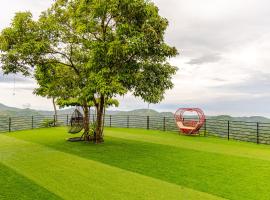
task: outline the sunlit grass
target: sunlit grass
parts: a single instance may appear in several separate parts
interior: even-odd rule
[[[43,196],[45,200],[49,194],[53,198],[76,199],[216,199],[220,197],[231,199],[269,199],[270,195],[270,150],[268,146],[203,137],[190,137],[180,136],[174,133],[134,129],[109,128],[105,132],[105,143],[98,145],[83,142],[79,143],[68,142],[64,139],[71,136],[66,133],[66,128],[54,128],[16,132],[0,135],[0,160],[4,167],[0,167],[1,171],[7,170],[12,174],[13,180],[7,182],[7,186],[3,192],[5,196],[13,191],[14,186],[18,190],[24,190],[24,197],[31,196],[31,190],[27,191],[15,179],[22,180],[35,187]]]

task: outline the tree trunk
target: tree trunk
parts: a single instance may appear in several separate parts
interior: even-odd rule
[[[84,116],[84,131],[83,138],[85,141],[89,141],[90,140],[89,129],[89,109],[87,103],[88,102],[84,102],[83,106]]]
[[[55,99],[53,96],[52,100],[54,109],[55,121],[56,123],[58,120],[57,113],[56,102],[55,104]]]
[[[105,97],[102,95],[101,94],[100,101],[97,106],[96,109],[97,107],[97,119],[96,121],[97,125],[95,133],[95,141],[96,143],[100,143],[104,141],[103,138],[102,129],[103,131],[103,117],[105,105],[104,106],[105,102]]]
[[[102,135],[102,139],[104,135],[103,136],[104,128],[105,120],[105,116],[106,106],[104,106],[103,117],[102,130],[102,134],[101,132]]]

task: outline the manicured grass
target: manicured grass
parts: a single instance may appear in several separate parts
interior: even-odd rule
[[[79,143],[71,143],[64,140],[71,136],[66,133],[66,128],[54,128],[14,132],[0,135],[0,181],[1,187],[5,184],[4,190],[0,190],[0,199],[9,199],[13,194],[22,193],[17,199],[31,199],[32,191],[36,191],[40,199],[55,199],[59,198],[70,199],[217,199],[221,198],[234,199],[270,199],[270,150],[268,146],[203,137],[191,137],[179,136],[174,133],[134,129],[107,128],[105,132],[105,143],[98,145],[83,142]],[[9,174],[10,179],[1,181],[3,174]]]
[[[60,200],[61,198],[50,192],[49,191],[30,180],[8,167],[0,163],[0,199],[12,199],[16,200],[23,199],[27,200],[38,199]]]

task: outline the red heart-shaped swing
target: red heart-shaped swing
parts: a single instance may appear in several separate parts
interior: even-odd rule
[[[183,134],[192,135],[198,134],[201,127],[204,125],[205,121],[205,116],[202,110],[198,108],[180,108],[175,112],[175,116],[174,114],[176,124],[179,129]],[[196,113],[196,114],[198,118],[197,119],[191,118],[184,119],[184,113],[187,112],[192,113]]]

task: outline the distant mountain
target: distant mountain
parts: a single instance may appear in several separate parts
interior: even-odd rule
[[[54,115],[54,112],[52,111],[37,110],[26,108],[27,109],[23,109],[12,107],[10,107],[0,103],[0,116],[23,116],[42,115]],[[115,111],[107,110],[106,113],[108,115],[128,115],[147,116],[163,116],[172,117],[173,115],[173,113],[169,112],[158,112],[154,110],[150,109],[135,109],[137,110],[127,111]],[[67,108],[69,109],[64,109],[58,110],[58,115],[71,114],[74,110],[74,108]],[[92,115],[95,111],[91,109],[91,113]]]
[[[18,108],[9,107],[5,105],[0,103],[0,110],[15,110]]]
[[[129,115],[146,116],[166,116],[170,117],[173,116],[173,113],[169,112],[158,112],[152,109],[135,109],[137,110],[127,111],[107,111],[106,113],[110,115]]]
[[[0,103],[0,117],[17,116],[28,116],[45,115],[50,116],[54,115],[54,111],[48,111],[29,109],[30,108],[23,109],[12,107],[5,106],[5,105]],[[148,116],[173,117],[174,114],[171,112],[157,112],[156,110],[148,109],[135,109],[137,110],[127,111],[115,111],[107,110],[106,113],[108,115],[125,115]],[[270,119],[265,117],[260,116],[242,117],[234,117],[227,115],[221,115],[217,116],[207,116],[207,119],[223,120],[236,121],[257,122],[259,122],[270,123]],[[71,114],[74,110],[74,108],[67,108],[69,109],[64,109],[58,110],[58,115],[62,115]],[[91,109],[91,114],[95,113],[95,111]]]
[[[30,108],[23,109],[12,107],[10,107],[0,103],[0,116],[20,116],[25,116],[48,115],[54,115],[54,112],[52,111],[46,111],[40,110],[28,109]],[[60,115],[65,114],[70,114],[72,113],[74,109],[73,108],[71,109],[64,109],[58,110],[58,114]]]
[[[23,116],[32,115],[36,115],[40,114],[35,110],[29,109],[28,108],[26,109],[22,109],[11,107],[6,106],[2,104],[0,104],[0,116]]]
[[[227,115],[222,115],[218,116],[209,116],[206,118],[211,119],[221,120],[232,121],[238,121],[253,122],[257,122],[270,123],[270,119],[265,117],[259,116],[243,117],[234,117]]]

